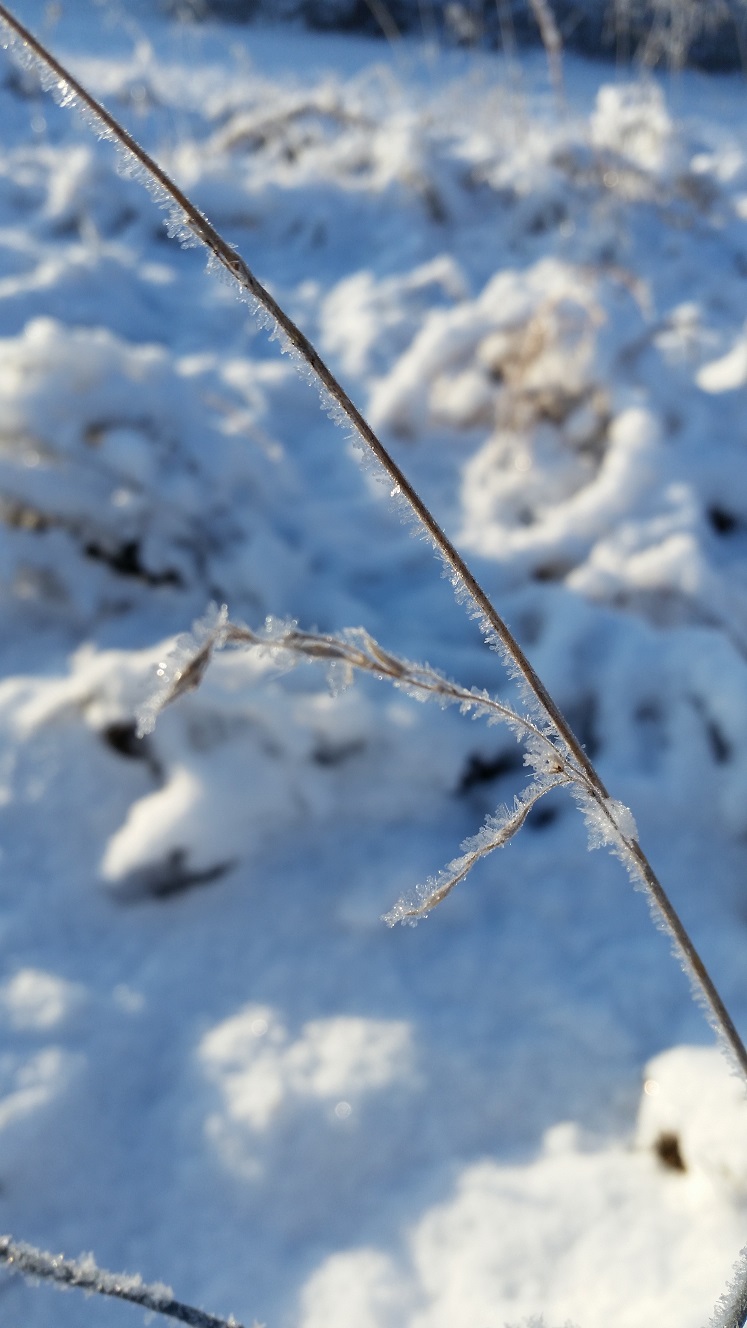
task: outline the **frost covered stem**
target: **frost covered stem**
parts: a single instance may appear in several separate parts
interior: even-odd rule
[[[187,230],[209,250],[212,255],[273,322],[291,348],[311,370],[324,394],[331,398],[401,494],[451,572],[453,583],[461,587],[475,608],[484,631],[501,646],[510,663],[543,710],[578,769],[578,781],[614,826],[614,820],[608,809],[609,798],[603,782],[558,707],[507,626],[443,530],[308,339],[273,298],[243,260],[163,170],[112,115],[83,86],[6,7],[0,3],[0,21],[18,39],[65,93],[76,99],[92,118],[145,172],[150,181],[175,205]],[[747,1052],[689,936],[637,841],[617,838],[634,870],[643,880],[719,1030],[747,1080]]]
[[[735,1267],[732,1283],[717,1304],[708,1328],[743,1328],[747,1320],[747,1250],[742,1250],[738,1262]]]
[[[83,86],[7,8],[0,3],[0,19],[56,79],[67,88],[105,130],[154,180],[182,213],[184,224],[236,281],[266,312],[312,371],[320,386],[335,402],[406,501],[455,578],[472,601],[485,628],[498,639],[512,663],[547,714],[562,739],[591,783],[606,797],[603,785],[561,712],[510,631],[443,530],[309,340],[273,298],[244,261],[164,171],[113,116]]]
[[[415,665],[387,651],[364,629],[352,629],[343,637],[300,630],[293,625],[258,633],[245,626],[226,621],[224,644],[253,646],[330,664],[342,663],[349,668],[373,674],[380,679],[386,678],[393,684],[422,699],[430,694],[445,703],[458,703],[463,712],[486,713],[492,721],[503,720],[524,736],[530,736],[547,747],[561,769],[565,770],[570,779],[578,779],[578,770],[559,751],[551,735],[542,731],[530,718],[514,711],[487,693],[465,688],[426,665]],[[184,691],[198,685],[210,655],[209,644],[179,673],[160,704],[161,708],[175,699]],[[191,673],[197,673],[196,681],[192,680]]]
[[[63,1287],[77,1287],[88,1293],[94,1293],[131,1302],[149,1311],[173,1318],[194,1328],[242,1328],[234,1318],[226,1320],[175,1300],[168,1287],[144,1284],[139,1277],[110,1273],[97,1267],[90,1256],[78,1261],[70,1260],[44,1252],[29,1244],[14,1241],[9,1235],[0,1238],[0,1261],[32,1280],[39,1279],[50,1280]]]
[[[706,967],[685,927],[637,840],[627,840],[623,843],[628,854],[645,885],[650,898],[658,911],[674,941],[686,971],[690,977],[696,994],[700,993],[710,1016],[710,1021],[716,1032],[723,1040],[743,1077],[747,1082],[747,1050]],[[747,1301],[745,1301],[745,1317],[739,1321],[739,1328],[747,1318]]]

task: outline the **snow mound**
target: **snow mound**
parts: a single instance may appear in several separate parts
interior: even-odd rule
[[[326,1310],[331,1328],[344,1324],[345,1288],[360,1271],[356,1295],[362,1320],[374,1328],[444,1328],[451,1323],[480,1323],[501,1328],[507,1323],[615,1323],[627,1328],[646,1322],[695,1325],[703,1321],[700,1305],[716,1299],[740,1240],[745,1176],[744,1090],[731,1078],[720,1054],[712,1048],[677,1046],[648,1063],[635,1142],[627,1147],[612,1142],[601,1148],[583,1140],[573,1123],[561,1123],[547,1130],[539,1156],[524,1164],[485,1159],[461,1170],[449,1196],[425,1209],[411,1226],[394,1266],[379,1250],[359,1249],[330,1257],[308,1280],[302,1298],[302,1328],[316,1328]],[[628,1286],[635,1268],[635,1307],[620,1299],[620,1288]],[[683,1154],[674,1164],[672,1146],[661,1143],[675,1129]],[[400,1288],[398,1302],[384,1292],[386,1286]]]

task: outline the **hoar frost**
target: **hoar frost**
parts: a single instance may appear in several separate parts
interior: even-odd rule
[[[154,667],[156,687],[137,710],[137,737],[143,737],[152,732],[158,715],[162,709],[182,695],[198,687],[210,662],[214,650],[223,644],[228,620],[228,607],[212,605],[204,617],[195,623],[191,632],[179,637],[167,657]]]

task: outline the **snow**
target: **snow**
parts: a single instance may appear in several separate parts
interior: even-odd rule
[[[46,1030],[61,1025],[74,1011],[83,991],[73,983],[56,977],[52,974],[28,968],[17,971],[0,989],[0,1008],[3,1012],[4,1019],[14,1029],[27,1029]]]
[[[168,242],[160,210],[106,143],[7,57],[0,74],[0,606],[0,1229],[43,1248],[172,1285],[178,1299],[271,1328],[502,1328],[513,1325],[703,1328],[747,1239],[746,1104],[659,933],[614,855],[588,852],[584,820],[564,787],[548,791],[501,853],[487,854],[497,808],[522,809],[527,774],[515,736],[488,698],[523,715],[527,704],[401,512],[305,381],[199,253]],[[747,373],[747,138],[741,80],[685,73],[672,81],[565,57],[566,107],[558,107],[541,52],[507,64],[499,56],[266,27],[189,26],[136,9],[25,0],[21,14],[178,180],[317,345],[477,573],[568,718],[611,794],[590,828],[606,848],[638,836],[701,950],[739,1028],[747,1028],[744,970],[747,806],[747,464],[743,396]],[[7,1269],[0,1273],[0,1317],[34,1328],[137,1322],[141,1310],[28,1285]],[[424,667],[392,688],[382,657],[352,679],[343,659],[294,669],[280,638],[297,625],[369,651],[369,640]],[[480,860],[418,928],[386,928],[380,917],[460,865],[463,843]],[[231,646],[222,607],[262,637],[260,649]],[[443,675],[460,685],[437,706],[416,705]]]

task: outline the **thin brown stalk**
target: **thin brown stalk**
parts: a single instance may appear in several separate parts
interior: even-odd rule
[[[0,3],[0,21],[55,82],[64,100],[77,101],[87,114],[145,174],[149,181],[175,206],[187,231],[206,246],[215,260],[235,280],[241,291],[250,297],[281,334],[289,347],[311,371],[327,400],[331,400],[381,466],[448,567],[454,583],[470,600],[488,637],[500,645],[511,667],[546,717],[577,766],[581,784],[609,826],[611,836],[636,876],[644,883],[656,913],[673,939],[674,947],[697,989],[714,1025],[747,1082],[747,1050],[695,946],[637,840],[620,834],[611,800],[601,778],[558,707],[508,627],[434,516],[308,339],[241,258],[169,176],[133,137],[4,5]]]
[[[250,297],[281,334],[289,347],[311,371],[327,400],[331,400],[381,466],[448,567],[453,582],[470,600],[488,638],[499,644],[510,666],[549,722],[578,769],[580,784],[608,824],[611,837],[635,874],[644,884],[656,913],[673,940],[674,947],[700,995],[711,1020],[747,1082],[747,1049],[686,929],[637,840],[620,834],[611,800],[601,778],[558,707],[508,627],[432,513],[303,332],[295,324],[245,262],[150,155],[97,99],[90,93],[4,5],[0,3],[0,21],[55,82],[64,100],[77,101],[86,113],[146,175],[149,181],[175,206],[188,232],[207,247],[214,259],[235,280],[241,291]]]

